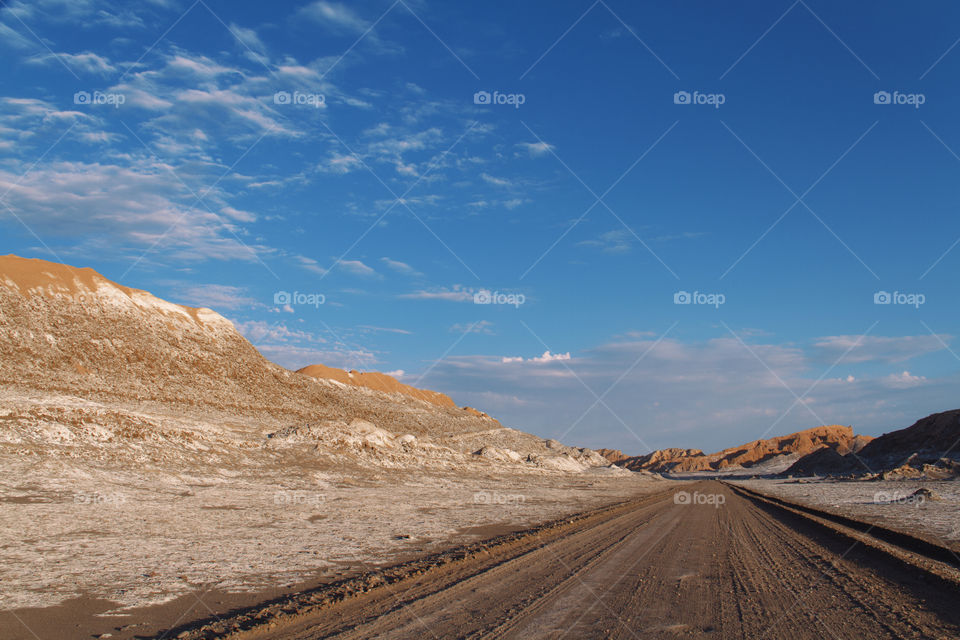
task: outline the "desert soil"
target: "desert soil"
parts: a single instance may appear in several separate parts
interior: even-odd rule
[[[939,545],[953,548],[960,555],[960,482],[953,480],[842,481],[805,478],[801,479],[781,479],[735,480],[738,485],[793,502],[881,525],[925,539]],[[916,496],[916,491],[926,489],[932,493],[931,497]]]
[[[321,592],[265,607],[219,624],[220,629],[234,629],[233,638],[299,640],[322,638],[677,638],[954,638],[960,636],[956,567],[946,567],[943,579],[869,545],[853,544],[841,534],[737,492],[719,481],[675,484],[672,488],[517,538],[449,558],[430,567],[418,565],[376,576],[381,586],[340,594]],[[673,494],[683,490],[693,499],[677,502]],[[184,637],[203,637],[198,629]]]
[[[141,472],[94,465],[83,459],[74,464],[28,457],[1,457],[6,479],[0,486],[0,638],[7,640],[90,638],[108,632],[114,640],[158,635],[160,630],[227,612],[287,593],[354,576],[402,560],[519,529],[660,489],[669,482],[631,475],[538,473],[508,474],[498,469],[415,472],[408,469],[356,469],[313,463],[310,471],[289,464],[259,465],[255,469],[184,466],[175,474],[145,465]]]

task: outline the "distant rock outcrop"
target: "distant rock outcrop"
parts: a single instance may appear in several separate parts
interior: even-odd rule
[[[594,450],[599,454],[604,457],[612,463],[617,464],[631,457],[616,449],[611,449],[601,448]]]
[[[846,452],[837,450],[838,456],[827,456],[816,452],[797,461],[786,473],[796,475],[847,475],[880,474],[884,476],[903,478],[926,476],[933,477],[957,475],[960,457],[960,409],[929,415],[909,427],[891,432],[872,440],[861,448]]]
[[[853,451],[858,451],[870,441],[869,437],[855,435],[850,426],[830,425],[817,427],[784,436],[755,441],[708,455],[697,449],[686,449],[674,448],[658,450],[644,456],[626,457],[615,462],[609,455],[605,456],[618,464],[632,470],[681,473],[719,471],[734,468],[749,468],[785,456],[802,456],[825,448],[841,456]]]

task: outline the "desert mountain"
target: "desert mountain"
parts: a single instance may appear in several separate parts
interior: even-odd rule
[[[803,457],[788,469],[786,473],[797,475],[861,474],[880,473],[906,477],[916,474],[939,475],[937,468],[952,473],[960,459],[960,409],[930,415],[918,421],[909,427],[888,433],[874,439],[861,449],[853,451],[856,455],[837,450],[837,455],[825,455],[819,452]]]
[[[697,449],[670,448],[656,451],[643,456],[623,457],[615,461],[608,455],[608,459],[623,467],[636,471],[640,470],[681,473],[687,472],[718,471],[734,468],[749,468],[788,456],[795,458],[823,449],[828,449],[843,455],[853,451],[858,451],[870,441],[869,437],[855,435],[851,427],[835,425],[817,427],[784,436],[755,441],[708,455]]]
[[[378,372],[359,372],[355,370],[348,371],[330,367],[320,364],[316,364],[299,369],[297,373],[328,380],[334,380],[342,384],[366,388],[389,393],[401,393],[436,405],[454,408],[455,404],[449,396],[438,392],[413,387],[402,383],[391,376]]]
[[[209,427],[191,431],[189,438],[204,440],[217,431],[253,446],[262,446],[268,436],[272,447],[283,441],[314,442],[318,450],[335,456],[344,446],[360,456],[416,464],[421,453],[437,463],[452,464],[460,457],[574,470],[607,463],[590,450],[548,447],[544,440],[505,427],[479,411],[458,407],[444,394],[415,389],[379,373],[349,373],[320,366],[309,367],[302,373],[291,372],[267,360],[223,317],[210,309],[179,306],[142,291],[117,284],[93,271],[41,260],[4,256],[0,258],[0,389],[17,408],[6,418],[12,426],[43,422],[52,433],[64,427],[73,439],[81,436],[73,430],[107,432],[119,442],[123,433],[163,439],[160,423],[172,416],[193,418]],[[382,444],[353,451],[355,444],[370,441]],[[412,437],[418,444],[401,446],[400,436]],[[78,408],[78,398],[97,407]]]
[[[321,570],[338,577],[342,568],[409,554],[492,522],[560,517],[587,502],[594,504],[637,489],[638,481],[591,450],[569,447],[509,428],[481,413],[457,407],[438,393],[417,391],[385,376],[353,373],[359,385],[293,372],[268,361],[226,319],[211,310],[181,306],[113,282],[88,269],[6,255],[0,261],[0,527],[18,533],[29,523],[30,535],[7,535],[2,556],[0,608],[42,607],[85,596],[123,608],[154,604],[190,594],[201,583],[229,591],[248,591],[301,582]]]

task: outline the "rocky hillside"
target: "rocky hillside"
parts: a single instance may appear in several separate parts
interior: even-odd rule
[[[366,388],[389,393],[399,393],[444,407],[454,407],[456,403],[448,396],[438,392],[417,388],[401,383],[389,375],[377,372],[359,372],[355,370],[347,371],[319,364],[315,364],[300,369],[296,372],[316,378],[336,381],[342,384]]]
[[[888,433],[874,439],[852,456],[850,452],[836,451],[837,455],[827,455],[819,452],[803,457],[785,472],[794,475],[862,475],[879,474],[894,477],[908,477],[953,475],[960,461],[960,409],[930,415],[918,421],[909,427]]]
[[[621,457],[615,461],[608,455],[608,459],[623,467],[636,471],[668,472],[681,473],[719,471],[736,468],[749,468],[789,456],[800,457],[825,448],[843,455],[853,451],[858,451],[870,441],[870,437],[854,435],[851,426],[829,425],[810,429],[784,436],[755,441],[708,455],[697,449],[674,448],[658,450],[644,456],[626,457],[618,451]]]
[[[513,452],[520,461],[544,468],[584,468],[607,462],[598,455],[584,450],[548,447],[543,439],[506,428],[482,412],[458,407],[444,394],[414,389],[382,374],[353,374],[325,368],[311,368],[306,375],[289,371],[267,360],[224,318],[210,309],[174,305],[145,292],[116,284],[93,271],[45,261],[8,256],[0,257],[0,390],[16,410],[6,416],[7,424],[36,433],[37,423],[44,423],[45,433],[106,428],[111,434],[135,432],[143,436],[172,416],[208,425],[189,437],[202,439],[220,429],[257,448],[272,434],[283,434],[270,442],[313,438],[320,450],[352,447],[368,440],[381,442],[385,458],[415,464],[420,453],[440,458],[455,453],[484,459],[475,453],[487,446]],[[427,448],[402,447],[398,438],[408,435]],[[77,399],[96,404],[96,411],[77,407]],[[373,455],[377,448],[360,446],[360,453]],[[21,407],[14,397],[29,403]]]

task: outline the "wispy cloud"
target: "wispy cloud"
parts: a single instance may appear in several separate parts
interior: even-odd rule
[[[524,357],[520,356],[513,357],[507,356],[501,358],[501,363],[521,363],[525,362],[542,364],[559,361],[566,361],[571,360],[570,352],[553,354],[548,349],[540,356],[525,359]]]
[[[174,297],[197,306],[210,308],[216,310],[225,309],[232,310],[249,307],[256,304],[256,300],[250,296],[245,288],[227,285],[211,284],[188,284]]]
[[[461,334],[468,333],[472,333],[489,335],[493,335],[494,333],[492,329],[493,323],[487,320],[481,320],[476,322],[463,324],[461,323],[455,324],[450,327],[450,332]]]
[[[949,345],[953,336],[945,334],[937,336],[928,334],[909,336],[868,336],[842,335],[822,337],[813,344],[825,359],[832,360],[844,354],[843,362],[856,363],[876,361],[893,363],[906,361],[921,355],[946,350],[945,344]]]
[[[607,231],[594,238],[578,242],[578,245],[583,246],[597,248],[606,253],[622,253],[630,251],[632,247],[632,234],[623,229]]]
[[[317,23],[334,29],[361,33],[369,29],[369,24],[350,8],[344,4],[322,0],[318,0],[303,7],[300,12],[301,16],[312,20]]]
[[[437,300],[457,302],[473,302],[474,298],[475,289],[458,285],[448,288],[437,288],[429,290],[421,290],[409,293],[399,295],[398,297],[402,299],[427,300]]]
[[[388,257],[381,257],[381,262],[390,269],[401,274],[412,276],[420,276],[422,274],[408,264],[401,261],[394,260]]]
[[[544,156],[556,148],[552,145],[543,141],[538,142],[524,142],[516,144],[518,148],[527,155],[534,157]]]
[[[339,268],[352,274],[367,277],[377,277],[380,275],[375,270],[359,260],[341,260],[338,264]]]
[[[95,53],[87,52],[76,54],[64,53],[52,53],[38,54],[28,59],[27,63],[52,66],[63,63],[78,72],[102,76],[107,76],[116,71],[116,67],[106,58]]]

